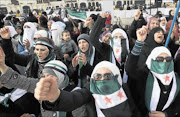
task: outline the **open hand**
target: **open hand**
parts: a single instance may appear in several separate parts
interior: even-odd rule
[[[76,67],[78,64],[78,58],[79,58],[78,54],[72,59],[72,63],[73,67]]]
[[[28,39],[27,39],[23,41],[23,45],[24,45],[26,49],[29,49],[30,45],[30,43]]]

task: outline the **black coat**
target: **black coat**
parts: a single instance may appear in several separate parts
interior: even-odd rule
[[[180,77],[180,54],[178,54],[175,60],[175,70]]]
[[[25,113],[36,114],[34,115],[38,116],[40,112],[40,107],[39,102],[35,99],[33,94],[31,93],[27,93],[20,98],[14,102],[13,102],[10,100],[8,100],[9,107],[7,108],[2,105],[0,105],[0,116],[5,117],[18,117]],[[13,51],[13,49],[12,44],[10,39],[6,40],[2,40],[2,42],[1,47],[2,47],[4,51],[6,56],[5,55],[6,62],[7,60],[6,64],[14,70],[18,72],[18,71],[15,65],[16,63],[14,59],[13,59],[15,56],[16,55],[12,53]],[[13,90],[12,89],[10,90],[4,87],[0,89],[0,92],[4,94],[9,93]],[[27,57],[26,59],[23,60],[32,59]],[[18,62],[22,61],[18,59],[17,62]]]
[[[77,108],[85,104],[86,104],[86,107],[87,117],[97,117],[96,109],[94,99],[91,92],[90,91],[90,84],[88,83],[85,87],[79,90],[74,91],[72,92],[68,92],[61,90],[61,93],[58,99],[53,103],[49,103],[48,101],[44,101],[43,104],[43,108],[47,110],[62,111],[69,112],[67,111],[72,111]],[[135,110],[135,106],[132,99],[130,95],[127,87],[126,84],[122,84],[124,85],[122,86],[128,98],[128,104],[130,105],[130,109],[133,114],[132,117],[141,117],[136,115],[137,111]],[[106,117],[116,117],[117,115],[117,113],[123,113],[123,115],[126,115],[126,110],[120,109],[117,109],[117,105],[116,107],[113,107],[114,110],[118,110],[114,113],[108,113],[111,115],[106,115]],[[108,111],[111,111],[112,107],[111,109],[108,109]]]

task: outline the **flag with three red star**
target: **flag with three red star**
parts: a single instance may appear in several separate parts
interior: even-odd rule
[[[93,95],[94,98],[96,103],[100,109],[105,109],[113,107],[118,105],[126,101],[127,99],[127,97],[122,87],[121,86],[120,90],[117,91],[113,93],[108,95],[94,94]]]

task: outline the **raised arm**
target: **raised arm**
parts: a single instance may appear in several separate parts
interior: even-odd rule
[[[1,47],[0,48],[0,73],[1,71],[0,81],[3,85],[4,87],[9,88],[18,88],[23,89],[29,92],[33,93],[37,82],[38,82],[38,79],[30,78],[24,77],[26,76],[21,75],[13,70],[7,66],[6,67],[5,60],[5,55]]]
[[[34,95],[35,95],[35,98],[39,100],[46,101],[44,102],[43,103],[43,108],[48,110],[59,111],[71,111],[91,101],[92,96],[89,90],[85,88],[71,92],[67,92],[62,90],[59,90],[58,87],[56,79],[54,79],[50,77],[46,78],[44,78],[40,80],[37,84]]]
[[[137,34],[137,40],[131,52],[128,57],[127,62],[126,60],[126,65],[125,67],[127,74],[133,78],[135,77],[133,76],[142,75],[137,73],[138,72],[137,69],[137,64],[139,57],[139,55],[144,44],[144,40],[145,40],[147,35],[147,31],[145,26],[142,27],[142,28],[138,30],[136,34]]]
[[[26,66],[28,63],[31,57],[30,56],[32,55],[26,55],[18,54],[13,51],[13,48],[10,36],[11,33],[8,27],[4,27],[6,28],[1,28],[0,30],[0,34],[2,38],[2,43],[1,45],[3,49],[6,56],[6,61],[12,61],[16,64],[23,66]]]
[[[106,19],[106,13],[101,13],[99,17],[97,19],[94,25],[90,34],[90,40],[91,44],[95,47],[96,50],[100,52],[104,51],[102,47],[102,45],[100,41],[99,42],[99,37],[102,31],[102,29],[104,26]]]

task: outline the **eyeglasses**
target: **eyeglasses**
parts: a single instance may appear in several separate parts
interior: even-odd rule
[[[93,76],[94,80],[101,80],[102,77],[104,77],[104,80],[109,80],[113,78],[111,77],[115,76],[111,73],[106,73],[102,75],[103,74],[95,73]]]
[[[165,59],[167,61],[165,62],[170,62],[172,59],[172,57],[164,57],[166,58],[162,57],[157,57],[156,60],[158,62],[164,62]]]

